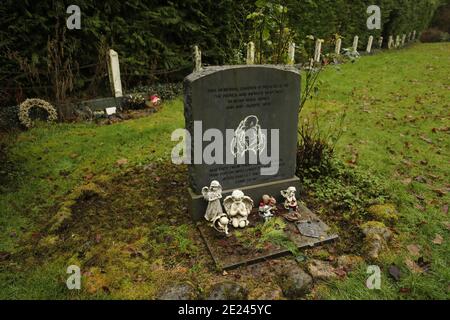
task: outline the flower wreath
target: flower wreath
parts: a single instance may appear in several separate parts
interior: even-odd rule
[[[29,117],[29,112],[32,107],[40,108],[46,111],[48,115],[47,118],[47,122],[53,122],[57,120],[57,112],[53,106],[45,100],[39,99],[27,99],[20,104],[18,116],[21,124],[28,128],[33,127],[33,120]]]

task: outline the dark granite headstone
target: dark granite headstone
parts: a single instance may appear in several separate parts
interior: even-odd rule
[[[299,179],[295,177],[298,115],[300,102],[300,75],[297,69],[287,66],[249,65],[238,66],[210,67],[191,74],[184,80],[185,92],[185,112],[186,128],[191,134],[191,165],[189,165],[190,185],[190,211],[195,220],[199,220],[203,215],[207,204],[201,196],[201,187],[208,186],[212,180],[218,180],[223,188],[223,197],[227,196],[234,189],[240,189],[252,198],[256,206],[263,194],[271,194],[279,199],[280,191],[292,185],[299,187]],[[212,154],[223,160],[218,163],[206,164],[202,158],[203,152],[211,142],[202,140],[202,135],[209,129],[216,129],[223,133],[223,155],[218,157],[216,151]],[[261,168],[272,167],[273,171],[262,175]],[[278,147],[279,157],[271,158]],[[238,164],[238,161],[245,161],[245,164]],[[201,121],[201,130],[197,127]],[[277,135],[274,130],[278,130],[278,140]],[[235,161],[232,165],[230,159]]]

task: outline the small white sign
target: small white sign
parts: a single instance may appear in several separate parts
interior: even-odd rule
[[[116,113],[116,109],[118,108],[114,107],[109,107],[111,108],[106,108],[105,110],[107,115],[112,115]]]

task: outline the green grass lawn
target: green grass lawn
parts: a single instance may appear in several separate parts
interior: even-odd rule
[[[101,263],[76,254],[75,240],[57,249],[41,248],[38,239],[46,239],[48,222],[73,190],[89,181],[114,181],[114,177],[125,176],[136,167],[169,161],[171,149],[175,143],[170,141],[171,131],[184,126],[182,99],[166,102],[160,113],[147,117],[106,126],[91,124],[60,124],[35,128],[12,137],[8,153],[9,173],[5,175],[0,188],[0,252],[11,254],[11,258],[0,259],[0,299],[25,298],[153,298],[167,270],[202,284],[208,283],[206,278],[216,276],[208,264],[189,261],[207,253],[197,250],[201,244],[190,243],[190,232],[196,229],[183,219],[179,228],[164,224],[154,227],[159,215],[154,212],[157,204],[145,203],[150,196],[143,186],[136,194],[135,185],[149,183],[149,190],[158,194],[151,183],[140,177],[117,194],[111,191],[109,197],[122,199],[116,206],[134,212],[137,206],[149,215],[142,217],[142,227],[134,225],[114,231],[114,223],[103,228],[105,245],[94,244],[95,249],[112,257],[107,262]],[[346,161],[356,157],[356,166],[381,178],[385,183],[400,214],[400,219],[395,226],[395,241],[379,263],[383,273],[381,290],[369,290],[365,287],[366,265],[348,275],[347,279],[319,285],[315,297],[331,299],[413,299],[450,299],[450,259],[448,202],[450,147],[448,132],[450,109],[450,44],[417,44],[402,50],[385,52],[337,67],[329,66],[322,76],[323,83],[318,101],[308,102],[300,118],[318,114],[324,131],[336,125],[340,114],[345,113],[344,133],[337,145],[337,156]],[[118,242],[143,249],[152,240],[151,236],[141,236],[155,231],[170,234],[184,255],[173,259],[174,265],[167,265],[164,248],[160,248],[141,263],[115,260]],[[105,292],[84,290],[80,293],[69,292],[65,286],[67,261],[76,262],[90,268],[92,274],[102,267],[112,280],[94,276],[95,281],[108,283],[109,289]],[[410,244],[419,245],[421,256],[432,264],[429,272],[412,273],[404,262],[412,257],[406,248]],[[388,276],[387,268],[394,263],[401,269],[403,276],[398,283]],[[153,276],[139,282],[134,275],[153,271]],[[151,179],[170,179],[170,173],[163,170]],[[94,210],[88,207],[89,215],[108,215],[98,207]],[[162,207],[165,200],[177,206],[175,197],[157,202]],[[438,234],[443,238],[441,245],[433,242]],[[117,165],[119,159],[127,159],[127,164]],[[198,276],[203,270],[209,275]],[[96,253],[89,248],[87,255]]]
[[[345,281],[337,282],[325,289],[324,298],[378,298],[382,299],[405,298],[435,298],[450,299],[450,251],[448,223],[450,219],[445,209],[449,202],[450,160],[449,118],[450,114],[450,44],[421,44],[399,51],[385,52],[377,56],[363,57],[358,63],[345,65],[338,72],[332,67],[324,74],[321,99],[317,106],[309,106],[306,112],[317,111],[324,127],[332,125],[337,113],[346,112],[344,133],[336,148],[341,159],[349,160],[357,153],[357,165],[384,180],[399,210],[401,218],[394,228],[398,236],[394,251],[385,257],[384,266],[395,263],[405,276],[399,283],[393,283],[385,269],[381,290],[370,291],[360,286],[367,277],[365,267]],[[412,258],[405,246],[413,244],[421,246],[421,255],[431,262],[432,270],[427,274],[413,274],[405,266],[405,259]],[[438,233],[445,239],[441,245],[432,243]]]

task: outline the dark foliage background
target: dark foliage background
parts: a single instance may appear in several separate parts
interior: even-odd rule
[[[0,107],[16,104],[29,97],[47,98],[57,104],[73,99],[110,95],[105,54],[110,47],[119,53],[123,85],[127,89],[140,85],[150,85],[156,82],[172,82],[180,80],[192,70],[191,47],[196,44],[202,49],[204,64],[238,63],[245,53],[245,43],[250,40],[251,25],[245,17],[255,10],[255,0],[176,0],[168,1],[146,0],[118,0],[102,1],[72,0],[66,1],[2,0],[0,11]],[[301,44],[306,35],[312,34],[325,39],[330,47],[336,33],[344,37],[344,46],[350,46],[354,35],[359,35],[363,44],[370,34],[385,35],[407,33],[413,30],[421,31],[427,28],[438,6],[447,1],[433,0],[296,0],[278,0],[289,8],[289,24],[296,33],[296,43]],[[367,8],[371,4],[379,4],[382,9],[382,31],[369,31],[366,26]],[[72,4],[79,5],[82,15],[82,30],[67,30],[66,25],[66,8]]]
[[[431,26],[440,30],[440,31],[450,33],[450,0],[447,0],[443,5],[438,8],[436,12],[432,21]]]

